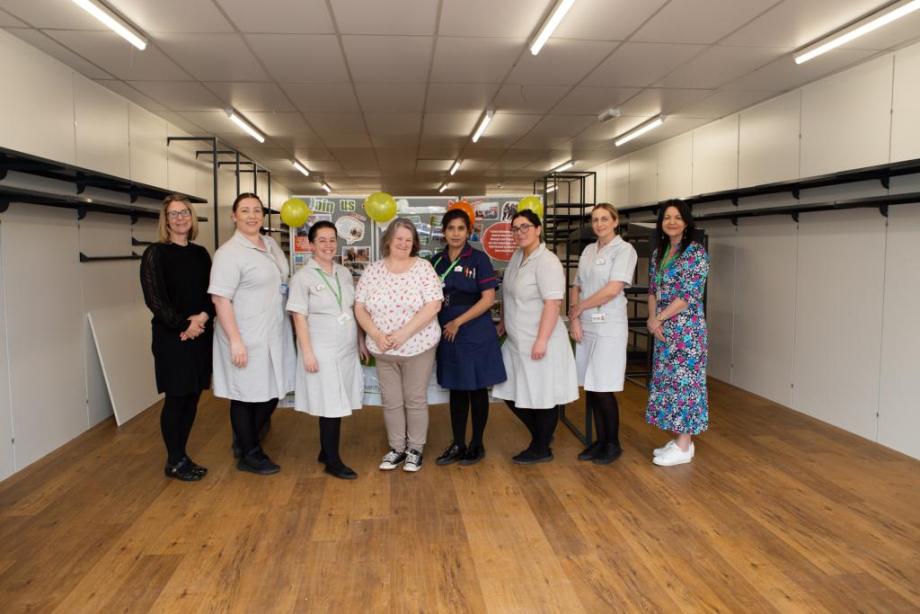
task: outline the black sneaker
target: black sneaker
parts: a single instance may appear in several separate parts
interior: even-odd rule
[[[462,466],[467,466],[476,464],[484,458],[486,453],[485,448],[481,445],[476,446],[470,446],[460,459],[458,464]]]
[[[549,450],[543,453],[537,452],[530,450],[526,450],[512,459],[515,464],[528,465],[549,462],[554,459],[553,452]]]
[[[449,465],[461,459],[467,450],[466,446],[461,446],[453,442],[436,460],[436,465]]]
[[[270,475],[280,472],[280,466],[274,463],[260,448],[256,448],[245,455],[241,457],[237,465],[238,470],[250,472],[262,475]]]
[[[193,481],[198,481],[202,479],[203,474],[195,470],[193,466],[184,458],[174,465],[167,463],[164,468],[164,473],[166,477],[188,482]]]
[[[589,461],[594,459],[603,446],[603,443],[600,441],[595,441],[578,454],[577,459],[580,461]]]
[[[403,468],[404,471],[409,472],[415,472],[419,471],[422,465],[423,456],[421,452],[414,449],[409,449],[405,455],[405,462]]]
[[[383,458],[378,469],[385,470],[391,470],[395,469],[406,460],[406,452],[396,452],[394,449],[390,449],[388,453]]]

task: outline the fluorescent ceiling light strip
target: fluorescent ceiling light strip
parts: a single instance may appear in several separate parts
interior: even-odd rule
[[[459,159],[455,161],[451,167],[449,172],[450,176],[452,176],[456,174],[460,167],[460,161]]]
[[[574,160],[570,160],[550,170],[550,173],[558,173],[568,169],[574,166]]]
[[[662,125],[664,120],[664,116],[660,115],[651,119],[628,131],[620,136],[615,138],[614,145],[618,147]]]
[[[920,9],[920,0],[905,0],[892,6],[880,13],[870,16],[842,31],[824,38],[817,43],[794,55],[795,64],[801,64],[865,35],[915,11]]]
[[[443,183],[438,190],[439,193],[443,193],[448,187],[449,184],[447,183]]]
[[[309,170],[297,160],[293,160],[292,163],[294,168],[304,175],[306,176],[310,176]]]
[[[332,188],[326,183],[324,182],[322,183],[322,187],[327,193],[331,193],[332,192]]]
[[[472,142],[475,143],[479,140],[484,133],[487,127],[491,121],[494,114],[493,110],[486,110],[483,115],[477,128],[472,138]]]
[[[139,50],[144,50],[147,45],[147,39],[141,32],[104,5],[94,0],[73,0],[74,3],[87,12],[114,32],[122,37]]]
[[[246,120],[236,113],[236,112],[232,110],[228,112],[228,117],[249,135],[260,143],[265,143],[265,136],[260,132]]]
[[[557,185],[553,184],[546,188],[545,192],[551,192],[556,190],[557,189]]]
[[[576,0],[559,0],[556,4],[547,20],[542,25],[537,34],[532,40],[530,44],[530,51],[532,55],[536,56],[556,29],[572,6]]]

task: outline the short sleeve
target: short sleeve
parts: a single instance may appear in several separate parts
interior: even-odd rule
[[[657,269],[656,263],[657,261],[657,249],[654,250],[649,259],[648,272],[648,284],[649,288],[648,293],[650,295],[657,295],[656,273]]]
[[[439,277],[436,273],[430,262],[426,260],[419,259],[421,271],[419,275],[421,284],[421,292],[422,298],[425,303],[443,300],[443,291]]]
[[[219,296],[232,300],[233,299],[241,281],[241,269],[233,256],[232,250],[224,249],[219,249],[215,254],[210,276],[210,281],[208,289],[208,294]]]
[[[636,251],[633,246],[627,243],[623,243],[619,251],[614,258],[610,270],[608,282],[623,282],[627,288],[632,284],[638,259]]]
[[[579,258],[579,262],[578,267],[576,273],[575,286],[581,288],[585,288],[585,278],[584,280],[585,273],[586,251],[590,248],[586,247],[582,253]]]
[[[677,286],[676,291],[676,296],[688,303],[698,302],[702,300],[709,271],[709,255],[701,245],[693,242],[686,252],[686,261],[682,265],[676,277]]]
[[[566,284],[564,272],[560,261],[555,255],[547,252],[547,257],[542,258],[540,263],[538,263],[540,267],[535,275],[538,289],[542,300],[559,300],[564,299],[565,295]]]
[[[289,295],[286,307],[287,312],[299,313],[305,316],[309,314],[309,285],[307,277],[308,274],[306,268],[303,268],[292,278],[289,290]]]
[[[498,286],[498,280],[490,259],[484,254],[480,253],[477,263],[476,270],[476,278],[480,291],[484,290],[493,289]]]

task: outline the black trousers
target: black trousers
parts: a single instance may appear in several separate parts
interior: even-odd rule
[[[167,394],[161,411],[160,422],[162,436],[167,449],[168,463],[174,465],[187,456],[186,449],[187,442],[197,413],[197,406],[201,392],[187,395],[171,395]]]

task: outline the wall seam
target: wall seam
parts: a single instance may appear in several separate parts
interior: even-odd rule
[[[16,448],[15,444],[16,430],[13,408],[13,399],[11,357],[9,343],[8,324],[8,320],[6,316],[6,293],[5,276],[2,272],[2,264],[3,260],[2,255],[2,224],[0,224],[0,296],[0,306],[2,306],[2,313],[0,313],[0,319],[3,323],[3,343],[6,360],[6,367],[4,376],[7,378],[7,394],[10,413],[9,417],[11,444],[10,442],[11,459],[11,475],[16,473],[19,469],[17,462]]]

